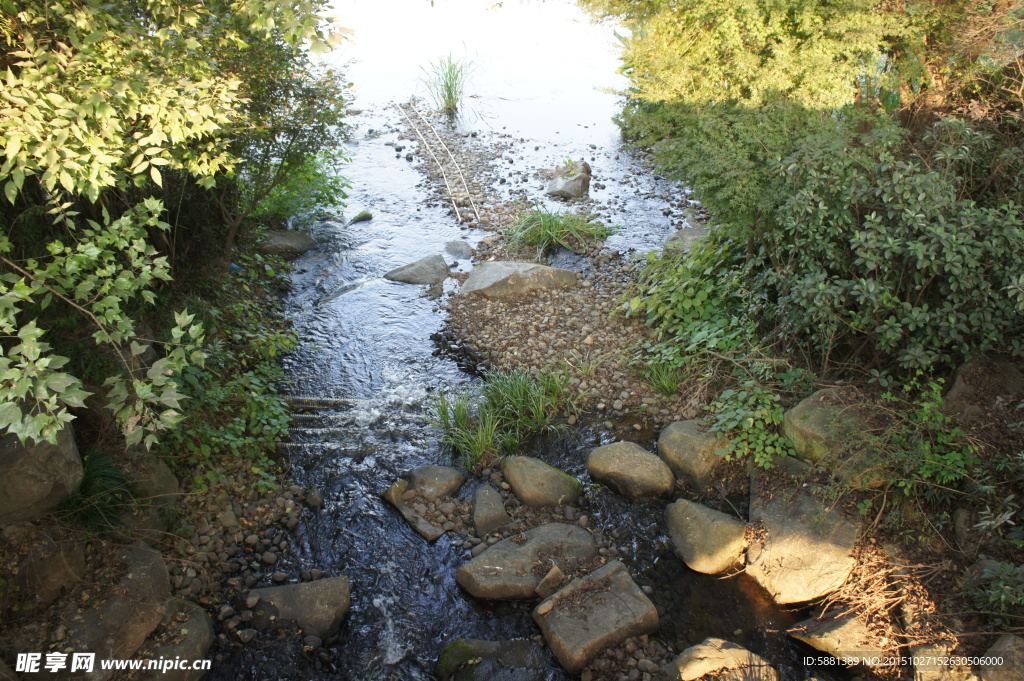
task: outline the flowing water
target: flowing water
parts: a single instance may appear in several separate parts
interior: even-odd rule
[[[577,8],[565,1],[485,3],[480,0],[412,0],[384,4],[356,0],[337,3],[342,22],[354,30],[353,42],[335,57],[356,85],[358,109],[346,176],[352,184],[346,215],[369,209],[374,219],[349,225],[342,220],[322,222],[312,228],[322,247],[297,260],[288,307],[301,347],[284,361],[292,394],[340,401],[320,414],[287,446],[295,482],[323,490],[324,508],[298,528],[290,563],[350,576],[353,606],[337,640],[320,656],[301,652],[292,641],[229,653],[214,669],[214,678],[369,679],[429,680],[442,645],[461,636],[496,640],[536,635],[529,604],[483,602],[468,597],[453,580],[465,557],[445,536],[431,545],[414,533],[379,495],[406,470],[425,463],[451,463],[426,420],[432,393],[475,381],[435,349],[429,337],[441,329],[445,313],[420,288],[381,279],[388,270],[444,250],[445,242],[462,238],[474,243],[487,234],[463,227],[431,198],[420,171],[389,143],[399,143],[400,115],[387,104],[422,92],[419,66],[448,53],[474,61],[468,110],[461,125],[483,138],[516,142],[500,172],[509,180],[492,188],[499,199],[541,195],[535,181],[523,180],[532,169],[555,166],[564,158],[588,158],[596,173],[591,195],[604,203],[603,220],[623,226],[608,247],[643,252],[659,246],[689,204],[682,189],[645,173],[621,145],[612,119],[619,99],[608,89],[621,88],[614,27],[591,25]],[[662,504],[627,503],[606,492],[594,496],[587,511],[596,523],[615,536],[638,583],[653,585],[655,603],[665,611],[661,636],[675,645],[691,645],[710,635],[731,639],[769,657],[789,679],[797,676],[796,654],[778,631],[792,624],[794,616],[774,610],[754,584],[745,578],[721,580],[692,573],[666,548]],[[599,432],[582,428],[560,439],[539,444],[545,459],[586,480],[585,453],[602,442]],[[552,660],[549,679],[568,679]]]

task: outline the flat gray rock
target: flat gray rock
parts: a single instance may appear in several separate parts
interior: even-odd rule
[[[316,636],[322,639],[339,624],[348,610],[350,602],[349,579],[345,575],[308,582],[259,589],[260,600],[255,609],[257,616],[253,621],[258,628],[266,628],[281,620],[293,621],[301,627],[304,634]],[[271,616],[277,616],[272,621]]]
[[[393,281],[404,283],[425,285],[442,283],[449,275],[449,268],[443,257],[439,254],[425,257],[413,263],[392,270],[385,274],[384,278]]]
[[[522,599],[535,597],[535,590],[552,565],[556,565],[566,573],[597,554],[596,544],[589,532],[575,525],[560,523],[549,523],[498,542],[459,568],[455,580],[472,595],[479,598],[502,599]]]
[[[477,536],[482,537],[507,524],[511,519],[504,506],[504,500],[500,493],[489,484],[484,482],[475,492],[472,501],[472,517]]]
[[[749,518],[752,524],[764,523],[765,539],[755,541],[747,550],[747,573],[762,585],[779,604],[799,603],[819,598],[836,590],[845,582],[856,563],[851,553],[860,533],[860,522],[845,519],[836,508],[829,509],[822,500],[801,489],[793,494],[779,493],[773,496],[755,483],[751,501]]]
[[[989,658],[992,662],[982,665],[980,673],[982,681],[1024,681],[1024,638],[1011,634],[1002,634],[982,657]]]
[[[729,515],[707,507],[701,504],[681,499],[666,507],[668,533],[675,553],[693,570],[708,574],[719,574],[742,564],[742,557],[745,546],[745,525]]]
[[[664,496],[673,492],[675,479],[669,467],[658,457],[632,442],[618,442],[596,448],[589,454],[587,464],[588,472],[594,480],[607,485],[626,498],[633,499]]]
[[[723,437],[706,433],[704,429],[705,423],[701,420],[689,420],[672,423],[663,429],[658,440],[658,454],[678,478],[686,481],[698,490],[702,490],[707,486],[715,467],[723,458],[716,453],[728,446],[729,440]]]
[[[670,663],[663,668],[669,678],[675,681],[692,681],[708,675],[714,675],[715,681],[778,681],[779,675],[776,669],[766,660],[737,644],[722,639],[709,637],[701,643],[686,649]]]
[[[461,294],[466,295],[474,294],[502,298],[540,289],[573,287],[577,282],[577,274],[571,271],[530,263],[502,261],[484,262],[475,267],[461,287]]]
[[[410,485],[409,489],[429,500],[435,500],[442,496],[451,496],[460,488],[465,479],[461,472],[451,467],[431,465],[424,465],[410,471]]]
[[[592,176],[589,164],[584,161],[578,161],[556,170],[556,176],[549,181],[545,191],[547,195],[557,198],[577,199],[587,195],[589,191],[589,187]]]
[[[278,255],[284,257],[294,257],[305,253],[318,247],[316,240],[304,232],[292,230],[278,230],[268,232],[266,237],[259,247],[262,252],[269,255]]]
[[[445,246],[446,252],[460,259],[467,259],[471,258],[474,250],[473,246],[465,241],[457,240],[447,242]]]
[[[591,661],[604,649],[613,646],[629,637],[652,633],[659,628],[658,614],[654,605],[634,582],[625,566],[620,561],[613,561],[584,577],[578,578],[543,602],[533,612],[533,618],[541,629],[552,652],[561,665],[571,673],[576,673]]]
[[[571,504],[582,494],[582,485],[578,480],[558,469],[534,457],[513,456],[504,458],[502,465],[502,473],[517,497],[523,503],[532,507],[541,507]]]

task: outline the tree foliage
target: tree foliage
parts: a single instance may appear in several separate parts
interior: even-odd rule
[[[265,94],[264,106],[286,108],[290,104],[266,103],[281,93],[256,93],[241,81],[239,63],[269,50],[287,70],[302,64],[304,50],[335,44],[342,34],[318,14],[324,4],[318,0],[155,0],[144,3],[82,0],[0,1],[0,40],[6,48],[0,61],[0,180],[8,206],[2,210],[10,226],[0,242],[0,331],[4,354],[0,368],[0,426],[24,438],[54,441],[60,428],[72,418],[67,407],[81,406],[85,393],[80,380],[59,370],[68,362],[42,341],[45,311],[52,304],[94,330],[93,338],[116,355],[121,370],[107,380],[107,406],[117,414],[129,442],[152,442],[157,432],[174,424],[182,412],[175,377],[189,362],[201,362],[202,329],[186,311],[176,315],[176,324],[163,346],[163,357],[146,370],[133,360],[153,339],[140,338],[131,310],[154,300],[154,287],[170,278],[168,262],[153,245],[153,238],[168,230],[161,190],[167,177],[189,178],[207,189],[229,182],[241,155],[238,140],[252,125],[254,101]]]

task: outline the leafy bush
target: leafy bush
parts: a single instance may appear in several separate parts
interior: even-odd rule
[[[994,566],[987,568],[983,571],[982,577],[985,582],[969,592],[976,606],[983,611],[1010,619],[1017,618],[1024,609],[1024,565],[1016,565],[1006,562],[997,562]]]
[[[760,264],[763,268],[755,282],[778,295],[761,309],[765,316],[774,315],[779,324],[777,335],[791,349],[802,347],[824,357],[837,346],[873,365],[894,361],[907,370],[924,369],[936,363],[951,363],[957,356],[982,353],[997,348],[1023,352],[1024,317],[1007,293],[1024,267],[1024,211],[1011,201],[987,208],[957,196],[966,179],[957,172],[961,161],[934,168],[900,153],[902,135],[892,126],[880,125],[867,134],[813,136],[801,144],[797,152],[782,163],[789,179],[790,197],[782,207]]]
[[[902,388],[902,395],[886,392],[882,399],[896,407],[892,412],[892,425],[879,436],[877,448],[882,452],[884,464],[892,470],[896,485],[907,496],[924,496],[936,501],[948,498],[961,481],[972,476],[976,467],[981,463],[963,432],[950,424],[949,419],[941,410],[942,403],[942,381],[929,381],[921,388],[916,377]]]
[[[709,432],[719,433],[730,437],[730,445],[720,453],[726,458],[751,456],[758,465],[766,469],[772,468],[775,458],[795,455],[791,442],[776,431],[782,423],[785,411],[778,395],[762,387],[752,380],[746,380],[737,388],[724,390],[715,402],[706,408],[713,414],[708,427]]]
[[[511,242],[525,244],[536,248],[536,257],[539,259],[553,247],[558,246],[576,252],[593,245],[614,233],[614,229],[595,222],[578,214],[553,212],[541,206],[522,213],[516,224],[506,230],[505,234]]]

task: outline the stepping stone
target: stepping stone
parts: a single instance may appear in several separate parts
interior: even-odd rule
[[[350,588],[348,576],[341,576],[313,581],[260,589],[254,624],[258,628],[266,628],[277,625],[282,620],[295,621],[302,629],[304,634],[323,638],[339,624],[348,611],[350,602]]]
[[[669,536],[675,553],[693,570],[708,574],[719,574],[742,564],[742,557],[745,546],[745,525],[729,515],[688,500],[680,500],[665,507]]]
[[[497,642],[474,639],[459,639],[446,645],[440,653],[436,670],[439,681],[546,681],[551,670],[544,651],[531,641],[523,639]]]
[[[571,504],[582,494],[582,485],[577,479],[552,466],[534,457],[513,456],[504,458],[502,466],[502,473],[519,500],[528,506],[541,507]]]
[[[632,442],[619,442],[602,446],[593,450],[588,457],[588,472],[594,480],[607,485],[626,498],[633,499],[668,495],[673,491],[675,479],[669,467],[658,457]]]
[[[663,669],[670,679],[681,681],[692,681],[711,674],[716,681],[779,681],[779,675],[776,669],[765,659],[734,643],[722,639],[709,637],[699,644],[686,649]]]
[[[472,502],[472,517],[477,536],[482,537],[506,525],[511,519],[504,506],[504,500],[500,493],[489,484],[485,483],[479,487],[474,494]]]
[[[705,422],[701,420],[675,421],[661,431],[658,442],[658,454],[678,478],[686,481],[698,490],[703,490],[709,482],[715,466],[723,459],[716,453],[729,445],[729,439],[704,432]]]
[[[424,465],[416,468],[409,472],[410,484],[409,489],[428,500],[435,500],[442,496],[452,496],[461,486],[465,479],[461,472],[451,467],[431,465]]]
[[[463,284],[460,291],[462,295],[475,294],[498,298],[508,297],[540,289],[573,287],[577,282],[577,273],[570,271],[531,263],[500,261],[484,262],[475,268]]]
[[[549,523],[498,542],[472,559],[458,570],[455,580],[472,595],[479,598],[502,599],[522,599],[535,597],[535,591],[553,564],[568,573],[597,554],[596,544],[588,531],[575,525],[560,523]]]
[[[578,578],[539,605],[533,612],[533,618],[540,627],[551,650],[562,666],[571,673],[576,673],[594,659],[602,650],[615,645],[629,637],[652,633],[659,628],[658,614],[654,605],[632,579],[624,565],[618,561],[613,561],[585,577]]]
[[[404,266],[392,270],[385,274],[384,278],[393,281],[412,284],[438,284],[444,281],[449,273],[449,268],[443,257],[439,254],[429,256]]]
[[[394,505],[405,520],[412,526],[414,530],[428,541],[433,542],[445,533],[441,527],[432,523],[406,503],[403,497],[410,487],[410,481],[402,479],[396,482],[382,495],[384,499]]]
[[[769,492],[755,481],[750,508],[750,522],[764,524],[765,538],[754,542],[747,550],[747,573],[763,586],[779,604],[806,602],[827,595],[840,587],[853,570],[855,563],[851,553],[860,533],[860,522],[843,518],[837,508],[829,509],[821,499],[804,490],[794,492]]]

